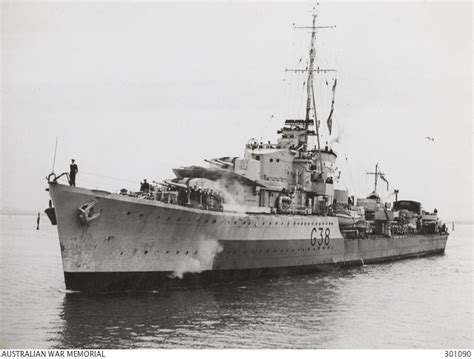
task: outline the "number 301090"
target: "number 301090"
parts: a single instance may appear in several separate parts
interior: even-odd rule
[[[469,350],[445,350],[445,357],[450,358],[460,358],[471,357],[471,351]]]

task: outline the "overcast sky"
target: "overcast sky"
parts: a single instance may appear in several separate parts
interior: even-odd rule
[[[1,203],[3,209],[44,210],[48,200],[45,177],[52,169],[55,138],[59,138],[55,173],[67,172],[71,157],[75,158],[79,167],[77,186],[116,191],[123,187],[138,191],[140,181],[173,177],[171,169],[182,165],[203,164],[203,158],[243,155],[244,146],[251,137],[274,141],[285,118],[304,118],[304,76],[284,72],[285,68],[305,67],[310,35],[306,30],[294,30],[292,24],[310,25],[312,4],[308,3],[126,3],[56,2],[48,3],[2,2],[1,161]],[[387,2],[332,2],[319,5],[319,24],[337,25],[336,30],[320,30],[317,44],[319,67],[337,68],[336,106],[334,116],[335,135],[341,140],[334,145],[343,174],[342,185],[362,198],[372,190],[373,179],[364,173],[378,162],[390,181],[390,191],[381,195],[388,196],[397,187],[401,198],[420,200],[429,211],[437,206],[442,217],[449,219],[472,219],[472,158],[471,59],[472,3]],[[319,77],[316,87],[319,116],[325,123],[330,101],[331,75]]]

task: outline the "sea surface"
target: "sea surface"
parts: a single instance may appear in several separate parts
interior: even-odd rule
[[[239,283],[207,289],[146,292],[137,294],[108,294],[89,296],[78,293],[69,293],[65,290],[57,231],[43,214],[41,219],[40,230],[36,230],[36,218],[32,216],[1,215],[0,220],[0,348],[274,348],[472,348],[473,342],[472,253],[473,225],[457,225],[449,238],[445,255],[434,256],[309,275],[300,275]]]

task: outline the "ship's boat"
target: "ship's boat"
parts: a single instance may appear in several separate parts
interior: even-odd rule
[[[218,157],[206,160],[210,167],[190,166],[174,168],[175,178],[154,182],[135,192],[123,189],[118,193],[75,187],[60,183],[60,177],[52,173],[47,177],[48,189],[54,206],[46,210],[53,224],[57,224],[66,285],[67,289],[90,291],[125,290],[213,284],[277,274],[302,273],[342,266],[355,265],[444,252],[448,236],[436,213],[427,213],[416,201],[395,201],[393,207],[382,202],[377,192],[377,179],[388,181],[377,165],[374,173],[375,181],[374,193],[356,203],[346,190],[338,188],[340,175],[336,164],[337,154],[329,145],[320,146],[321,131],[327,131],[331,136],[336,76],[328,79],[332,86],[331,111],[326,121],[327,129],[318,121],[313,88],[314,75],[334,74],[334,70],[315,67],[316,14],[313,16],[308,68],[293,70],[307,74],[305,81],[307,93],[306,110],[304,119],[287,119],[278,133],[281,137],[275,142],[262,142],[255,139],[248,140],[242,157]]]
[[[339,226],[341,228],[351,228],[355,226],[359,221],[363,219],[361,215],[356,211],[352,210],[346,210],[344,211],[336,212],[335,215],[337,217]]]

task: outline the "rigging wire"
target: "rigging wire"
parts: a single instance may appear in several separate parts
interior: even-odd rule
[[[304,95],[305,90],[306,80],[303,80],[303,84],[301,89],[300,102],[299,100],[298,110],[301,111],[302,109],[302,103]]]
[[[57,151],[58,141],[58,137],[56,135],[55,145],[53,161],[51,174],[52,173],[54,173],[55,164]]]

